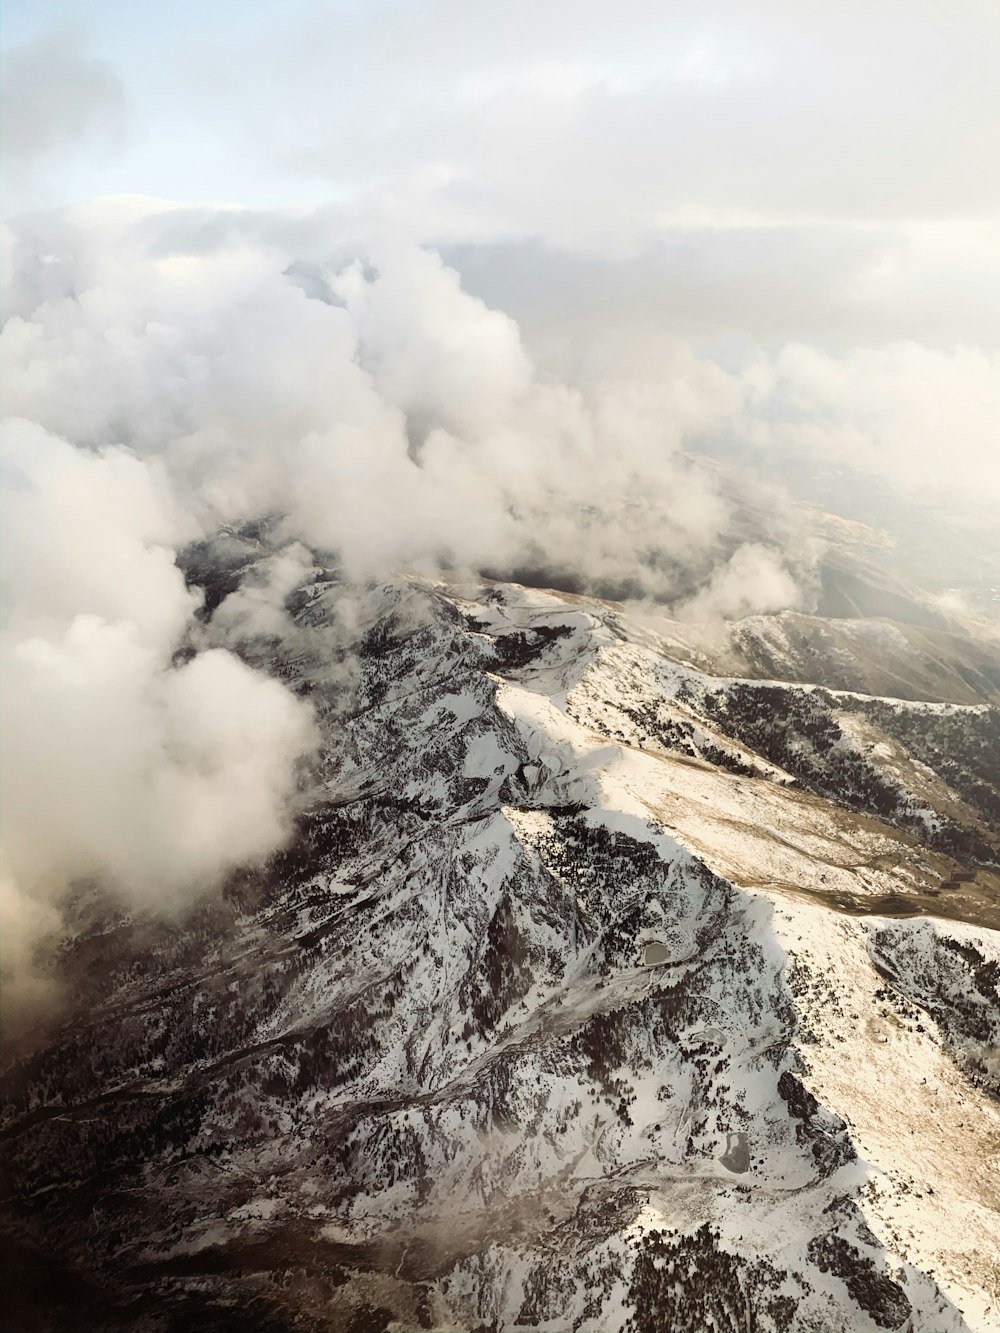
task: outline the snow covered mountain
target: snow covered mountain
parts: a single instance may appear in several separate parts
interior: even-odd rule
[[[874,621],[763,617],[711,632],[585,598],[509,584],[451,584],[414,577],[359,589],[318,565],[265,635],[249,622],[239,650],[313,701],[323,734],[292,843],[266,865],[235,874],[222,895],[175,922],[120,915],[96,889],[80,889],[57,969],[74,999],[73,1016],[7,1071],[5,1224],[13,1250],[14,1326],[26,1330],[508,1330],[953,1330],[1000,1328],[1000,674],[995,653],[947,634]],[[246,535],[187,554],[212,609],[254,582],[268,553]]]

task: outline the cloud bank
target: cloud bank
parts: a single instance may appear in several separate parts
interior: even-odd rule
[[[536,374],[513,320],[463,292],[456,274],[426,249],[394,248],[320,271],[311,296],[289,274],[294,259],[280,244],[239,241],[203,253],[184,247],[184,214],[134,202],[80,207],[15,234],[11,248],[10,315],[1,338],[8,409],[89,450],[114,442],[163,470],[192,520],[205,529],[264,512],[284,514],[288,535],[337,552],[353,576],[443,560],[468,568],[561,560],[586,579],[629,577],[639,589],[667,596],[674,590],[670,565],[693,569],[719,552],[728,509],[715,484],[683,453],[683,441],[732,415],[745,393],[738,379],[678,347],[659,348],[646,370],[572,388]]]

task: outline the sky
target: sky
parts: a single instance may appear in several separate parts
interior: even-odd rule
[[[8,0],[3,20],[5,215],[111,194],[146,195],[184,203],[323,215],[364,245],[386,235],[445,248],[477,291],[532,326],[596,314],[648,321],[687,337],[773,341],[799,336],[840,348],[911,338],[926,344],[996,346],[999,325],[993,283],[1000,279],[1000,104],[994,57],[1000,45],[1000,7],[991,0],[708,0],[698,4],[657,0],[366,0],[140,5],[122,0]]]
[[[186,202],[236,202],[261,208],[370,197],[372,208],[389,193],[419,210],[421,227],[483,238],[506,234],[623,244],[670,222],[811,220],[926,222],[995,220],[1000,196],[995,58],[1000,22],[993,0],[842,0],[706,0],[698,5],[647,0],[480,0],[370,0],[342,3],[178,0],[170,6],[141,6],[126,0],[8,0],[1,29],[8,80],[30,60],[37,103],[61,102],[31,188],[53,202],[111,192],[155,194]],[[72,63],[84,77],[65,88]]]
[[[2,866],[6,968],[31,1013],[46,984],[32,961],[69,885],[94,877],[134,907],[189,902],[289,836],[300,771],[317,742],[307,707],[239,657],[248,623],[284,626],[283,595],[312,569],[310,550],[335,552],[348,578],[387,577],[397,570],[542,571],[596,593],[655,598],[679,618],[711,620],[813,607],[823,555],[781,489],[781,470],[842,471],[995,518],[1000,498],[1000,107],[1000,6],[993,0],[459,0],[199,0],[154,6],[121,0],[6,0],[2,28],[2,305],[3,701]],[[175,560],[186,543],[260,513],[279,514],[285,546],[246,604],[219,611],[207,631]],[[757,460],[756,490],[738,500],[713,459],[729,445]]]

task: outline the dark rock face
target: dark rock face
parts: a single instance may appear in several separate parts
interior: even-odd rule
[[[877,1272],[871,1258],[863,1254],[842,1236],[829,1235],[810,1241],[810,1256],[822,1273],[831,1272],[844,1282],[852,1298],[881,1328],[898,1328],[911,1313],[911,1306],[900,1286],[882,1273]]]
[[[809,1063],[846,1038],[844,1059],[868,1058],[862,1024],[807,1019],[779,910],[801,910],[796,931],[837,914],[841,902],[820,904],[822,863],[799,897],[773,899],[720,872],[709,837],[685,839],[657,785],[658,766],[715,780],[720,807],[739,782],[784,801],[789,774],[815,797],[816,820],[836,818],[851,857],[863,858],[871,825],[850,824],[852,810],[881,813],[904,855],[939,855],[948,839],[986,872],[968,891],[988,892],[995,850],[995,715],[971,709],[908,714],[885,703],[674,674],[669,715],[663,663],[630,647],[618,617],[556,596],[503,587],[471,596],[414,582],[348,590],[326,569],[289,599],[289,632],[278,641],[244,641],[239,651],[313,700],[325,740],[291,844],[180,920],[123,918],[95,892],[70,905],[73,934],[54,964],[78,1002],[56,1034],[6,1071],[5,1208],[16,1326],[28,1330],[374,1330],[431,1327],[744,1330],[820,1327],[964,1327],[915,1259],[903,1277],[887,1275],[887,1239],[855,1224],[854,1203],[866,1179],[843,1116],[810,1081]],[[976,1089],[995,1041],[996,952],[927,920],[866,923],[842,915],[844,965],[861,968],[874,998],[890,982]],[[852,752],[841,722],[845,710],[860,714],[948,785],[954,807],[931,826],[873,753]],[[207,617],[267,549],[265,529],[188,553],[188,575],[207,589]],[[747,1150],[740,1175],[720,1162],[734,1136]],[[774,838],[802,836],[800,800]],[[662,941],[664,961],[644,967],[644,940]],[[349,594],[353,609],[348,630],[338,608]]]

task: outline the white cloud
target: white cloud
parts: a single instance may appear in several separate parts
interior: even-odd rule
[[[872,349],[856,349],[838,358],[801,344],[788,345],[772,363],[769,382],[752,417],[756,441],[763,447],[775,444],[786,450],[809,450],[818,460],[885,476],[904,490],[937,492],[945,499],[963,498],[978,505],[1000,502],[1000,453],[997,446],[1000,417],[1000,355],[962,346],[941,352],[908,342]]]
[[[39,935],[51,929],[63,891],[74,881],[93,878],[115,891],[127,905],[168,910],[211,888],[233,866],[273,851],[287,835],[296,759],[313,746],[311,714],[279,684],[253,672],[225,650],[211,650],[176,668],[171,661],[201,600],[188,591],[174,561],[174,545],[191,532],[190,522],[173,502],[163,469],[118,451],[86,452],[30,423],[14,420],[2,427],[4,622],[1,632],[3,771],[0,793],[3,842],[5,1005],[8,1025],[27,1019],[46,988],[30,964]]]
[[[799,580],[777,552],[759,544],[749,543],[740,546],[726,562],[715,569],[707,583],[697,594],[675,608],[678,618],[688,620],[738,619],[746,616],[797,608],[806,601]]]
[[[588,249],[629,246],[678,210],[713,210],[718,216],[754,214],[774,220],[986,218],[1000,205],[994,170],[998,95],[990,54],[1000,33],[995,5],[966,0],[949,7],[947,20],[933,3],[835,6],[747,0],[692,6],[566,3],[541,6],[424,4],[373,12],[362,25],[333,15],[307,25],[308,45],[292,28],[266,59],[285,95],[280,106],[265,101],[253,137],[290,171],[330,179],[370,221],[392,215],[413,239],[491,239],[537,235],[558,246]],[[330,61],[336,49],[338,76],[331,86]]]

